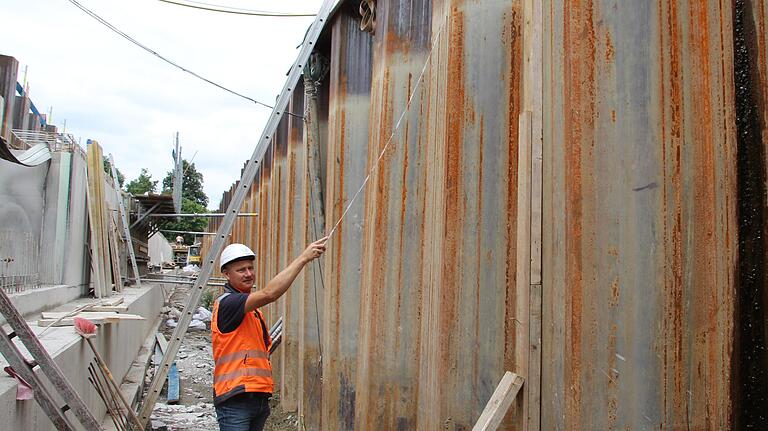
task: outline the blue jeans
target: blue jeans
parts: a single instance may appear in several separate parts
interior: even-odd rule
[[[270,416],[269,398],[265,396],[248,393],[244,393],[233,397],[216,406],[215,408],[220,431],[262,431],[269,414]]]

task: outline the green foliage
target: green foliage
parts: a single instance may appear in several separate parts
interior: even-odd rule
[[[203,174],[197,171],[194,163],[190,164],[187,160],[182,160],[183,164],[182,193],[182,197],[206,207],[208,204],[208,198],[204,192],[203,187]],[[163,181],[163,193],[172,193],[173,171],[169,171]]]
[[[103,165],[104,171],[108,177],[112,178],[112,174],[110,162],[107,157],[103,157]],[[120,188],[122,188],[125,182],[125,178],[119,168],[115,167],[116,172],[119,185]]]
[[[204,231],[208,223],[208,218],[200,218],[184,217],[177,221],[174,219],[167,221],[163,224],[163,229],[183,231],[191,231],[195,232]],[[182,200],[182,213],[204,213],[208,212],[206,207],[188,199],[183,197]],[[189,245],[193,244],[194,239],[194,235],[188,234],[183,234],[184,238],[185,244]],[[165,238],[170,238],[169,241],[173,242],[177,234],[167,234]]]
[[[155,193],[156,191],[158,181],[156,180],[153,181],[151,176],[146,168],[142,168],[139,177],[129,182],[126,187],[127,191],[135,196],[142,195],[148,192]]]
[[[201,305],[210,311],[213,307],[213,303],[219,293],[219,288],[212,286],[207,286],[204,291],[201,298]]]

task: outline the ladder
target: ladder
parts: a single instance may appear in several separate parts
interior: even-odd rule
[[[116,196],[122,220],[122,224],[126,241],[127,247],[130,257],[134,278],[135,278],[137,287],[141,288],[141,282],[133,246],[129,227],[127,214],[121,194],[113,158],[112,154],[110,152],[109,157],[111,172],[115,186]]]
[[[257,165],[262,159],[286,109],[291,95],[304,71],[305,66],[309,67],[309,58],[324,27],[328,18],[336,8],[340,0],[325,0],[307,33],[297,58],[292,67],[267,123],[245,168],[237,188],[230,202],[223,219],[199,274],[190,292],[188,300],[170,340],[167,349],[148,389],[146,398],[139,413],[139,418],[142,424],[147,424],[182,341],[192,319],[193,314],[212,272],[215,263],[224,246],[238,213],[253,182],[257,169]]]
[[[58,430],[76,430],[65,413],[69,410],[73,410],[75,416],[84,427],[89,430],[102,430],[101,426],[69,382],[14,306],[5,292],[0,288],[0,311],[13,331],[9,335],[4,330],[0,330],[0,351],[17,374],[21,376],[34,390],[34,398],[49,417]],[[33,369],[37,365],[52,384],[66,404],[61,407],[57,407],[56,402],[44,385],[40,377]],[[15,337],[19,338],[34,360],[29,363],[13,341]]]

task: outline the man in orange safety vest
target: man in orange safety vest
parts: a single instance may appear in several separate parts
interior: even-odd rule
[[[222,252],[220,258],[221,273],[228,279],[224,287],[225,291],[214,303],[211,323],[214,365],[214,404],[221,431],[261,431],[271,411],[268,402],[274,388],[269,357],[271,341],[268,328],[259,308],[275,301],[286,292],[305,265],[325,253],[327,236],[310,244],[294,261],[268,282],[264,289],[252,290],[255,280],[254,267],[255,253],[244,244],[230,244]]]

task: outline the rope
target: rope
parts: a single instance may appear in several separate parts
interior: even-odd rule
[[[344,218],[351,208],[354,202],[366,186],[375,170],[378,168],[380,162],[400,127],[403,119],[410,109],[412,101],[423,79],[428,66],[430,62],[433,51],[436,46],[446,22],[446,19],[444,19],[437,31],[433,42],[428,53],[418,78],[408,99],[406,105],[395,124],[395,126],[381,151],[378,156],[374,164],[363,181],[361,185],[351,199],[340,217],[328,234],[328,239],[331,239]]]

